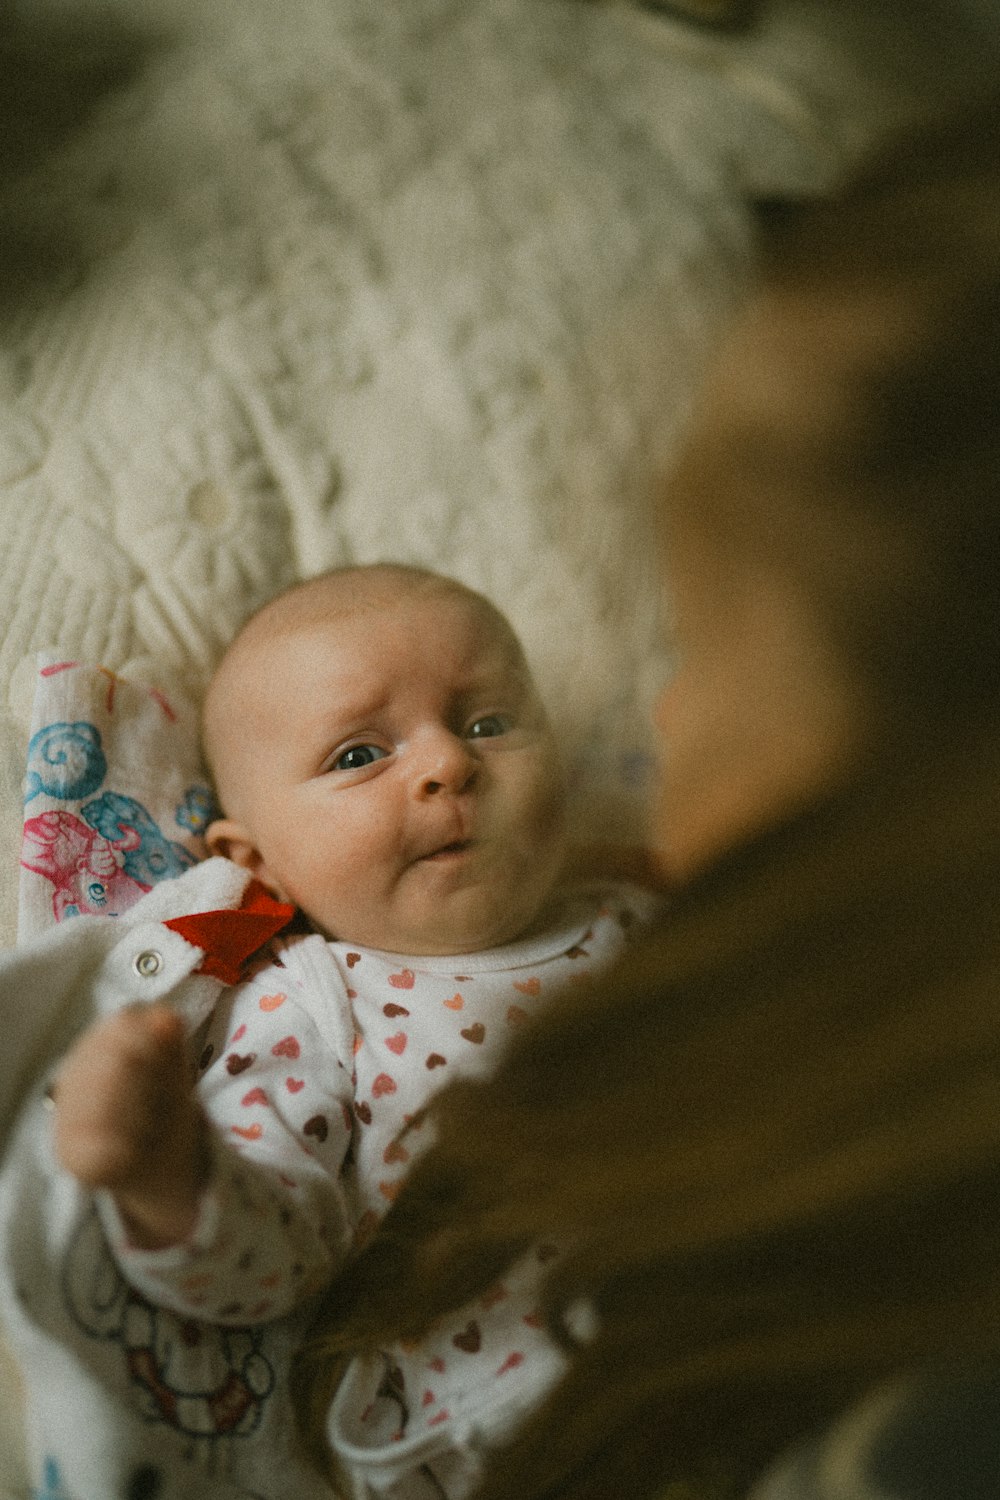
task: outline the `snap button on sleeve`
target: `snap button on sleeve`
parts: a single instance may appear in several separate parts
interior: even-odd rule
[[[159,922],[144,922],[129,929],[126,915],[118,921],[112,936],[112,944],[94,978],[92,992],[95,1013],[101,1015],[111,1014],[127,1004],[145,1003],[175,995],[179,1001],[187,995],[184,985],[203,956],[201,951]]]
[[[133,961],[133,968],[138,975],[143,978],[150,978],[160,973],[163,967],[163,956],[157,951],[150,948],[139,953]]]

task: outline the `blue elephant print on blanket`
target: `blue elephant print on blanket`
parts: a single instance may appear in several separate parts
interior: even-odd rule
[[[97,832],[122,851],[124,870],[129,877],[148,889],[160,880],[178,875],[185,869],[196,862],[194,856],[179,843],[167,840],[142,804],[132,798],[113,792],[105,792],[101,797],[81,807],[82,816]]]

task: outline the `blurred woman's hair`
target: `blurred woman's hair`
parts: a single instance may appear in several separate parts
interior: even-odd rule
[[[779,544],[814,596],[832,640],[876,707],[868,756],[847,784],[789,823],[746,845],[678,895],[661,927],[609,981],[562,997],[516,1045],[493,1081],[454,1085],[434,1103],[439,1142],[418,1164],[375,1238],[331,1288],[296,1376],[305,1427],[318,1451],[339,1357],[421,1334],[437,1317],[488,1289],[514,1257],[551,1238],[567,1247],[546,1287],[550,1324],[575,1352],[569,1377],[492,1466],[479,1500],[645,1500],[683,1482],[695,1493],[736,1493],[782,1445],[828,1417],[874,1379],[927,1358],[1000,1353],[1000,1281],[996,1273],[1000,1208],[1000,703],[1000,563],[1000,111],[994,106],[901,143],[830,203],[781,216],[764,251],[767,296],[843,305],[868,285],[906,304],[907,329],[882,358],[872,337],[844,376],[838,409],[805,470],[782,471],[782,442],[749,461],[774,464],[771,493],[789,518]],[[831,529],[867,535],[869,520],[900,549],[853,573],[850,547],[823,554]],[[583,1297],[597,1312],[595,1336],[574,1341],[571,1309]]]
[[[696,509],[699,528],[714,527],[736,570],[757,552],[797,582],[835,650],[873,702],[883,732],[916,734],[926,717],[956,721],[1000,705],[995,685],[1000,636],[998,558],[1000,544],[1000,107],[994,101],[899,139],[860,169],[838,196],[769,213],[761,226],[762,285],[755,303],[759,332],[780,326],[803,345],[776,376],[785,408],[748,401],[709,442],[697,445],[697,471],[683,460],[683,504]],[[774,356],[763,351],[762,382],[776,379]],[[667,489],[666,524],[679,488]]]

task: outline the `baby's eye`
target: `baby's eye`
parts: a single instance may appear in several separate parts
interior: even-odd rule
[[[509,732],[513,725],[513,720],[510,715],[502,714],[490,714],[474,720],[469,726],[466,732],[466,738],[486,738],[499,736]]]
[[[340,754],[332,764],[331,769],[349,771],[364,768],[387,755],[387,751],[376,745],[358,745],[349,748]]]

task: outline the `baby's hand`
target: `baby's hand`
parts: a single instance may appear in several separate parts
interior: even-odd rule
[[[159,1248],[182,1241],[192,1232],[207,1171],[207,1125],[191,1089],[182,1020],[164,1005],[144,1005],[123,1010],[86,1031],[69,1053],[59,1073],[54,1092],[56,1153],[63,1167],[88,1187],[110,1189],[127,1225],[132,1242],[142,1248]]]

